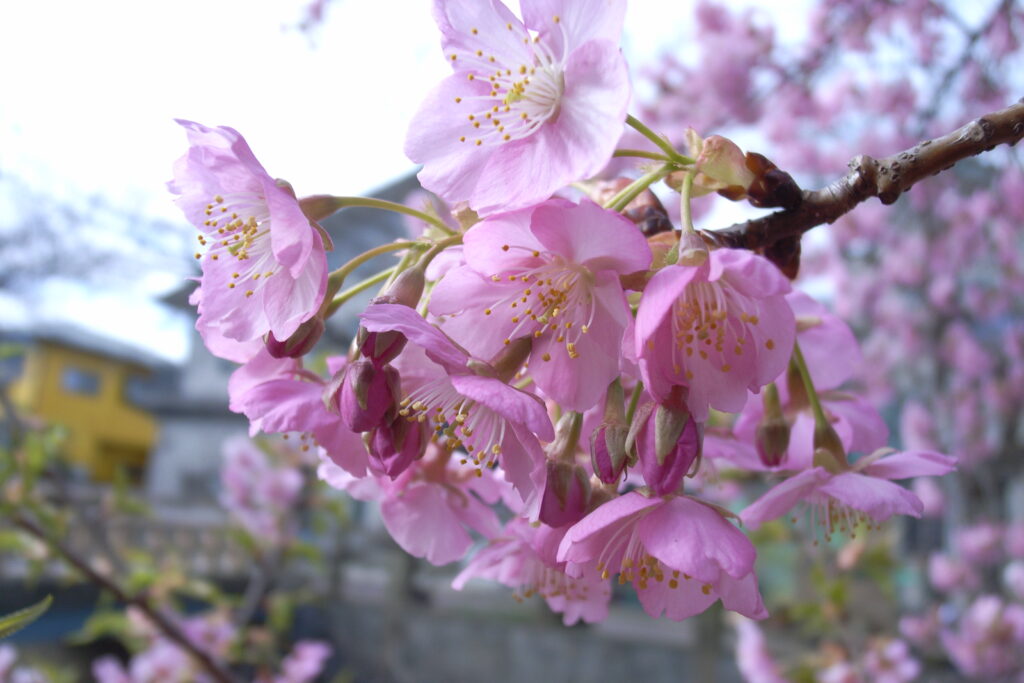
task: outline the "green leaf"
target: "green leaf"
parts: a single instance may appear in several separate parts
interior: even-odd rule
[[[5,638],[17,632],[43,615],[50,606],[53,600],[51,595],[47,595],[43,600],[31,606],[7,615],[0,618],[0,639]]]

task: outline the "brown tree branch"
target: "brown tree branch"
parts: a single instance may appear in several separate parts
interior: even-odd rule
[[[211,654],[194,644],[185,634],[178,625],[154,607],[144,596],[128,594],[123,588],[114,581],[96,570],[62,541],[50,535],[34,521],[23,514],[17,514],[12,521],[17,526],[46,544],[60,555],[91,582],[108,591],[121,602],[136,607],[169,639],[190,654],[211,677],[220,683],[236,683],[237,680],[224,664],[218,661]]]
[[[705,239],[715,246],[763,250],[784,239],[797,237],[819,225],[830,224],[870,197],[878,197],[883,204],[893,204],[900,195],[922,179],[948,169],[958,162],[1003,144],[1014,145],[1024,137],[1024,99],[1008,107],[983,116],[942,137],[924,141],[907,150],[877,160],[865,155],[855,157],[849,164],[850,172],[819,191],[804,191],[801,204],[795,209],[782,211],[717,230],[701,231]]]

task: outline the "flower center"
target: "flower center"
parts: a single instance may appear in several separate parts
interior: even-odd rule
[[[814,538],[813,545],[818,546],[818,532],[822,533],[826,543],[831,541],[834,533],[848,535],[850,539],[856,538],[856,529],[863,524],[867,531],[881,528],[880,523],[876,523],[867,513],[849,506],[827,495],[815,493],[809,496],[805,504],[810,535]],[[799,518],[794,515],[790,521],[796,523]]]
[[[226,272],[227,288],[244,292],[245,297],[252,297],[268,278],[281,269],[273,254],[270,237],[270,215],[265,199],[257,193],[242,192],[226,195],[215,195],[205,208],[207,232],[197,236],[200,245],[206,248],[205,254],[208,259],[217,263],[216,268]],[[200,260],[204,254],[196,252],[195,257]]]
[[[672,318],[674,343],[673,348],[674,373],[681,374],[688,363],[696,362],[694,356],[723,372],[729,372],[742,355],[748,342],[755,338],[753,328],[761,322],[756,314],[748,314],[745,310],[756,310],[756,306],[745,297],[734,291],[727,292],[719,282],[696,282],[688,285],[684,293],[673,305]],[[774,348],[774,341],[768,338],[765,343],[768,349]],[[693,372],[686,369],[685,374],[687,380],[693,380]]]
[[[464,448],[469,456],[461,462],[465,464],[471,459],[477,467],[477,476],[482,476],[481,468],[492,466],[500,455],[507,424],[504,418],[489,408],[466,398],[457,392],[447,378],[440,378],[422,386],[404,398],[400,404],[399,414],[410,422],[428,423],[433,431],[432,440],[438,443],[442,442],[449,451]]]
[[[456,97],[454,102],[466,105],[466,119],[472,128],[459,137],[460,141],[478,145],[498,145],[530,136],[543,124],[557,117],[565,87],[564,80],[564,56],[556,56],[544,43],[522,26],[508,23],[506,29],[521,38],[525,48],[514,52],[497,50],[498,54],[490,54],[482,48],[487,42],[474,27],[465,42],[481,46],[476,49],[463,49],[452,53],[449,58],[457,68],[466,72],[467,81],[489,84],[489,90],[483,93],[478,87],[473,94]]]
[[[547,335],[553,336],[558,343],[564,345],[569,358],[576,360],[580,355],[576,345],[581,336],[588,333],[596,313],[596,302],[592,291],[593,277],[589,270],[579,265],[565,262],[560,256],[519,247],[515,247],[529,252],[532,257],[544,259],[540,264],[503,277],[496,274],[491,276],[492,281],[503,283],[514,283],[504,296],[484,311],[485,315],[505,315],[514,327],[504,341],[507,346],[512,339],[530,335],[537,339]],[[551,361],[550,354],[544,353],[543,360]],[[507,251],[514,248],[504,244],[502,250]]]
[[[680,580],[689,581],[692,577],[664,565],[661,561],[647,553],[637,533],[637,521],[650,511],[646,510],[639,513],[615,532],[597,559],[596,568],[603,580],[618,572],[618,584],[633,583],[636,590],[647,590],[651,581],[661,583],[667,581],[667,586],[673,590],[678,588]],[[707,595],[714,588],[709,584],[703,584],[700,589]],[[615,567],[617,557],[619,567]]]

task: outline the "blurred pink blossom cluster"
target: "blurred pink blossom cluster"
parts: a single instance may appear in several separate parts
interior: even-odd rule
[[[257,542],[273,546],[281,545],[295,530],[291,527],[296,523],[291,512],[296,505],[304,483],[303,477],[298,468],[274,458],[248,439],[239,437],[224,443],[224,457],[221,470],[222,486],[221,502],[235,521],[240,524]]]
[[[132,607],[127,612],[130,631],[144,643],[125,666],[114,656],[105,656],[92,663],[92,674],[99,683],[169,683],[204,682],[214,680],[192,655],[170,639],[143,614]],[[183,635],[199,650],[215,658],[224,658],[239,637],[239,633],[225,613],[217,611],[178,619],[178,624]],[[298,641],[282,661],[278,672],[259,672],[251,679],[259,683],[309,683],[317,678],[331,653],[330,647],[320,641]]]

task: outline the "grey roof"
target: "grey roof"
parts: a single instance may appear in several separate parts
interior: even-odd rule
[[[172,368],[173,364],[141,347],[119,340],[110,338],[71,323],[44,322],[34,324],[27,329],[7,330],[0,324],[0,338],[16,342],[44,341],[118,360],[151,370],[158,370]]]

